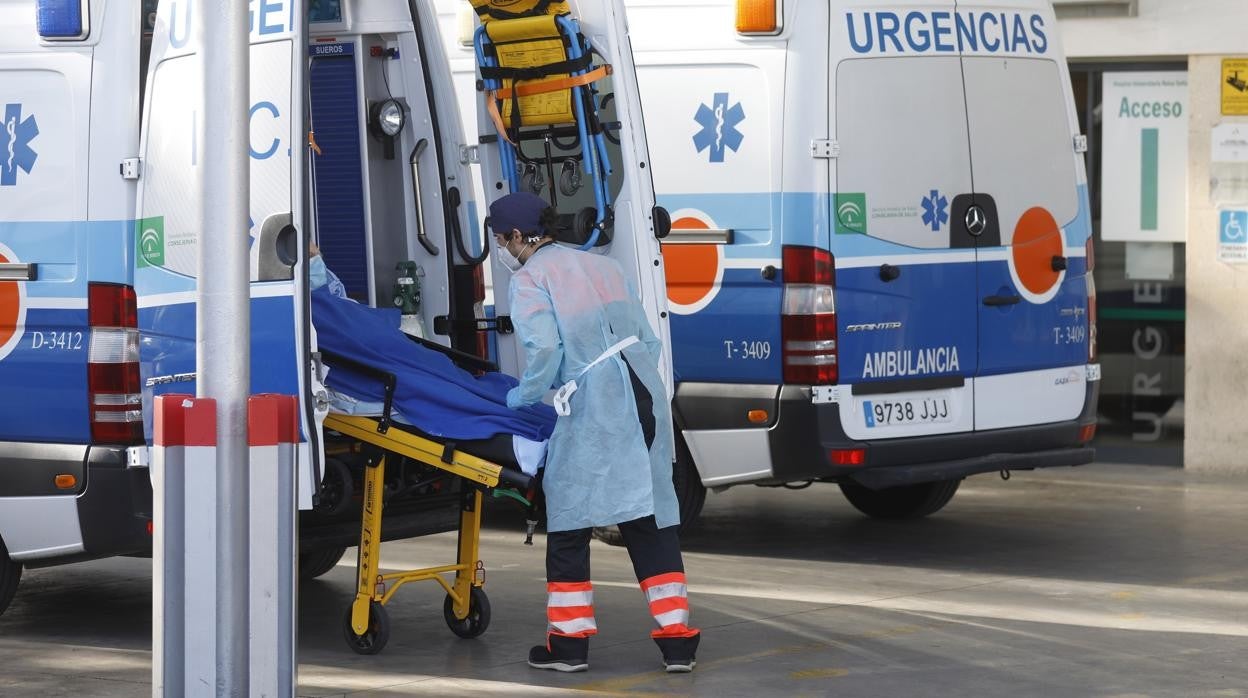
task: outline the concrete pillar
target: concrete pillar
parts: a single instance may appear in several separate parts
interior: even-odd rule
[[[1185,433],[1184,444],[1184,466],[1194,471],[1234,472],[1248,475],[1248,421],[1244,417],[1244,397],[1248,392],[1248,362],[1244,355],[1248,344],[1248,265],[1230,265],[1217,260],[1217,211],[1210,197],[1211,128],[1220,123],[1248,123],[1248,117],[1221,116],[1221,56],[1192,56],[1189,61],[1189,210],[1186,267],[1187,284]]]

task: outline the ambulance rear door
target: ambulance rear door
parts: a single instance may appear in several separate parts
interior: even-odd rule
[[[235,231],[250,240],[251,392],[299,395],[303,440],[298,451],[300,508],[310,508],[312,492],[320,479],[312,457],[318,432],[313,421],[309,383],[310,345],[304,244],[300,232],[303,221],[306,131],[304,121],[306,46],[303,0],[289,0],[285,3],[255,3],[250,18],[250,219],[248,229]],[[196,392],[196,304],[199,255],[211,253],[200,242],[198,184],[206,151],[221,145],[200,142],[204,113],[217,107],[203,99],[193,0],[160,2],[154,33],[146,89],[141,145],[142,171],[136,209],[135,284],[139,308],[144,409],[149,421],[155,395]]]
[[[590,1],[571,0],[572,13],[601,61],[612,65],[612,74],[597,83],[599,114],[608,128],[607,149],[613,170],[608,186],[612,196],[614,223],[610,244],[594,247],[592,252],[607,255],[619,262],[637,289],[656,335],[662,340],[665,354],[660,367],[670,394],[673,388],[666,290],[662,260],[654,216],[655,198],[637,80],[622,0]],[[483,202],[483,209],[510,190],[501,170],[495,130],[480,93],[477,99],[481,170],[488,201]],[[523,348],[513,334],[498,334],[500,366],[509,373],[518,376],[524,366]],[[492,264],[496,312],[503,317],[509,313],[507,290],[511,273],[497,260]],[[575,195],[560,195],[559,212],[568,213],[594,203],[591,188],[587,180]],[[547,176],[545,187],[559,186]],[[526,146],[540,151],[542,144]]]
[[[979,362],[975,386],[976,430],[987,430],[1073,420],[1082,412],[1086,396],[1088,352],[1088,294],[1085,244],[1091,232],[1082,159],[1076,150],[1077,126],[1064,59],[1058,45],[1058,27],[1048,3],[1020,0],[1008,0],[984,5],[958,2],[958,21],[972,30],[960,35],[975,196],[953,207],[954,245],[976,250],[978,286]]]
[[[832,139],[826,155],[833,171],[830,248],[835,262],[835,297],[841,422],[849,438],[869,440],[964,432],[974,429],[974,393],[972,384],[977,362],[977,295],[973,249],[959,249],[952,242],[953,211],[973,190],[959,55],[950,36],[935,29],[952,26],[954,2],[909,2],[905,7],[849,6],[831,12],[830,48]]]

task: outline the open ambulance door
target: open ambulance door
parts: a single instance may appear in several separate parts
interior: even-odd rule
[[[250,227],[236,232],[250,240],[251,393],[276,393],[299,396],[302,438],[298,456],[299,508],[309,508],[320,476],[313,454],[319,450],[310,385],[310,333],[303,234],[305,161],[304,110],[306,47],[303,0],[291,0],[285,5],[260,6],[253,13],[250,34]],[[201,247],[199,233],[199,185],[205,153],[221,145],[201,142],[203,115],[216,106],[204,103],[194,0],[168,0],[160,3],[154,28],[144,104],[140,153],[142,169],[137,196],[134,260],[141,336],[140,356],[145,422],[150,436],[153,399],[160,393],[196,393],[196,305],[199,256],[214,253]]]
[[[638,85],[622,0],[589,1],[571,0],[567,4],[595,54],[594,65],[610,64],[611,74],[591,84],[597,91],[592,98],[603,126],[606,153],[612,170],[606,182],[611,225],[590,248],[593,253],[606,255],[618,261],[637,289],[655,332],[664,344],[664,355],[660,369],[671,397],[673,389],[666,289],[659,240],[671,227],[666,211],[656,208]],[[595,206],[593,183],[585,172],[576,138],[567,127],[524,127],[536,136],[519,142],[523,155],[516,163],[516,177],[509,177],[503,168],[505,154],[500,146],[497,127],[487,108],[487,96],[477,93],[479,154],[486,201],[481,203],[483,220],[491,203],[514,190],[527,190],[557,201],[557,210],[567,218]],[[501,330],[498,336],[499,365],[507,374],[521,375],[525,353],[514,335]],[[496,260],[492,268],[496,314],[505,319],[509,312],[508,296],[509,270]],[[589,242],[573,234],[575,241],[559,236],[564,244]],[[552,169],[545,163],[547,151],[556,158]],[[487,230],[487,244],[493,245]]]

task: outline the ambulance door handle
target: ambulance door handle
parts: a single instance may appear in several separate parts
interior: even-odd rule
[[[902,271],[900,267],[892,265],[886,263],[881,265],[879,272],[880,279],[886,283],[894,281],[900,277]]]
[[[411,171],[413,202],[417,228],[417,240],[430,255],[435,257],[439,255],[440,250],[428,237],[426,233],[421,188],[420,168],[418,162],[428,145],[427,139],[420,139],[412,150],[409,160]]]
[[[983,301],[984,305],[992,307],[997,307],[1014,305],[1020,303],[1022,299],[1020,295],[992,295],[984,298]]]

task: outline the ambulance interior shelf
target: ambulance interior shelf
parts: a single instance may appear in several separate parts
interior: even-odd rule
[[[485,94],[486,106],[498,135],[490,141],[498,144],[502,174],[513,192],[525,190],[540,194],[549,181],[549,202],[558,211],[558,190],[571,197],[581,186],[580,170],[589,177],[595,204],[572,214],[561,214],[555,237],[587,249],[609,241],[612,218],[608,180],[612,170],[606,145],[610,128],[600,121],[599,111],[610,102],[609,95],[599,103],[596,82],[612,74],[609,63],[594,67],[594,51],[570,15],[564,3],[538,3],[526,13],[498,13],[474,1],[483,22],[474,35],[474,46],[480,78],[477,88]],[[538,158],[524,151],[524,142],[541,139],[544,151]],[[554,148],[575,154],[557,155]],[[559,138],[572,138],[571,142],[558,142]]]

